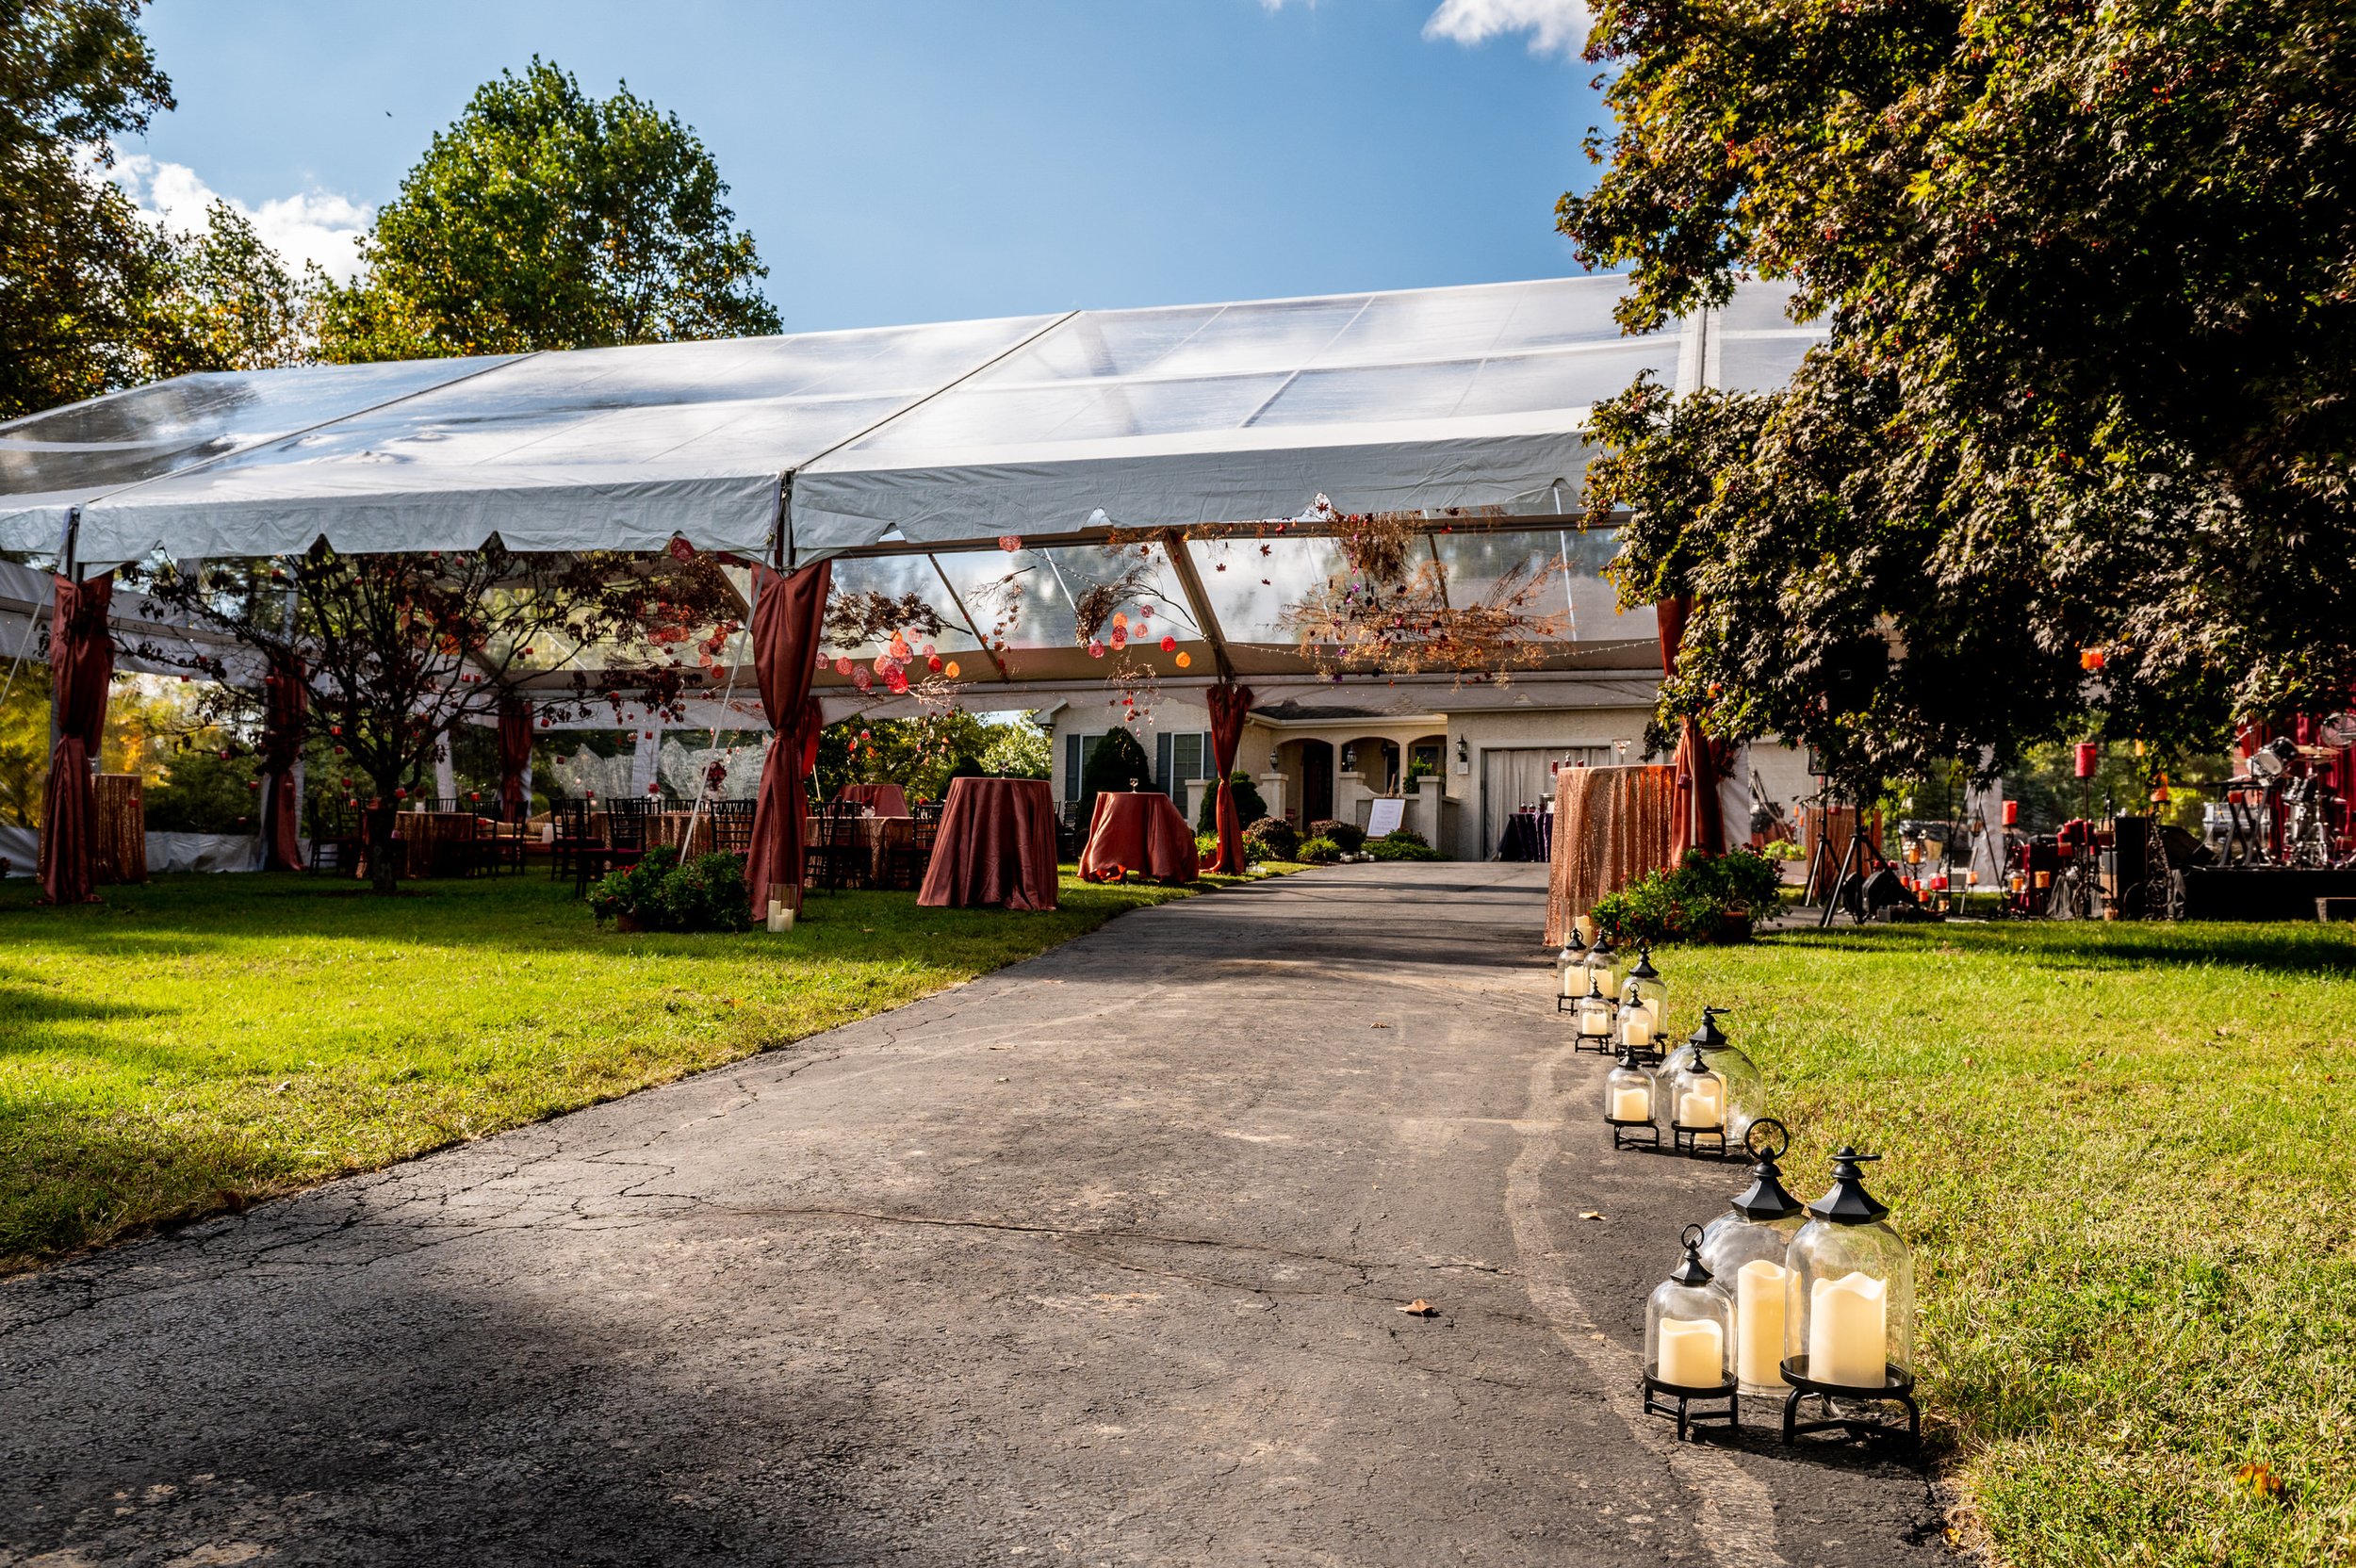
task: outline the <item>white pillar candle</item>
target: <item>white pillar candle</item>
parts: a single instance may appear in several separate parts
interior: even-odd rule
[[[1632,1122],[1648,1121],[1651,1118],[1650,1092],[1641,1085],[1624,1085],[1612,1090],[1611,1117],[1615,1120]]]
[[[1677,1121],[1680,1126],[1695,1129],[1720,1128],[1724,1123],[1724,1112],[1720,1082],[1713,1078],[1701,1081],[1696,1086],[1687,1090],[1679,1097]]]
[[[1775,1388],[1786,1386],[1779,1371],[1786,1328],[1788,1270],[1772,1261],[1757,1259],[1743,1265],[1737,1274],[1737,1372],[1739,1381],[1746,1386]]]
[[[1630,1005],[1624,1005],[1621,1014],[1621,1043],[1642,1046],[1650,1044],[1656,1032],[1653,1011],[1649,1004],[1641,1002]]]
[[[1722,1325],[1713,1320],[1664,1319],[1660,1322],[1658,1380],[1681,1387],[1709,1389],[1724,1382],[1724,1348]]]
[[[773,933],[789,932],[794,926],[794,912],[783,900],[771,899],[768,906],[766,923],[767,930]]]
[[[1887,1282],[1857,1271],[1837,1280],[1817,1280],[1812,1284],[1808,1338],[1808,1377],[1814,1380],[1858,1388],[1880,1388],[1885,1382],[1887,1368],[1886,1331]]]

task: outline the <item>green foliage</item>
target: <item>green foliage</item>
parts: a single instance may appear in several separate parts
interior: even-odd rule
[[[1329,840],[1343,853],[1356,853],[1366,840],[1364,828],[1354,824],[1333,819],[1321,819],[1309,825],[1308,831],[1312,837],[1319,837]]]
[[[107,172],[113,135],[141,131],[155,111],[172,106],[171,90],[139,29],[137,0],[7,0],[0,4],[0,418],[11,418],[127,385],[190,371],[247,368],[290,363],[301,357],[307,292],[233,209],[216,203],[199,234],[171,234],[146,221]],[[0,471],[12,489],[41,489],[39,457],[28,452]]]
[[[15,669],[13,680],[9,682],[5,666],[0,666],[0,681],[8,681],[4,699],[0,697],[0,820],[15,825],[37,825],[50,751],[51,681],[47,662],[28,658]]]
[[[816,774],[822,797],[830,799],[849,783],[892,782],[899,784],[910,800],[944,799],[948,781],[960,762],[972,762],[974,773],[992,771],[975,760],[986,756],[1002,727],[957,709],[904,719],[848,718],[827,727],[821,734]]]
[[[1780,881],[1776,863],[1761,854],[1741,849],[1715,858],[1694,849],[1676,870],[1652,873],[1598,900],[1591,912],[1600,928],[1611,935],[1615,944],[1721,940],[1731,935],[1747,935],[1753,919],[1778,906]]]
[[[152,831],[222,834],[255,833],[261,794],[254,786],[259,776],[252,754],[232,750],[226,760],[217,751],[191,744],[188,749],[170,754],[164,781],[142,790],[146,826]]]
[[[1242,833],[1248,859],[1285,861],[1294,860],[1301,842],[1300,833],[1288,822],[1271,817],[1262,817],[1247,825]]]
[[[603,102],[588,97],[569,74],[536,57],[520,76],[508,72],[479,88],[459,120],[438,136],[379,216],[362,249],[368,270],[352,286],[326,290],[320,326],[322,353],[341,361],[504,352],[761,335],[779,331],[779,318],[757,288],[766,271],[749,234],[735,229],[715,162],[690,128],[623,89]]]
[[[1212,834],[1197,834],[1195,841],[1199,860],[1206,864],[1217,856],[1219,848],[1216,833]]]
[[[1145,752],[1135,735],[1125,728],[1105,733],[1098,742],[1081,770],[1081,824],[1091,822],[1096,795],[1104,791],[1120,792],[1131,790],[1133,778],[1137,789],[1150,787],[1153,775]]]
[[[988,774],[999,776],[1044,779],[1052,777],[1052,736],[1031,712],[983,725],[990,738],[980,750],[979,762]]]
[[[1401,828],[1383,837],[1365,840],[1364,852],[1379,861],[1436,861],[1445,858],[1437,851],[1432,849],[1420,834],[1411,829]]]
[[[1239,769],[1230,774],[1231,791],[1239,823],[1248,824],[1268,816],[1265,801],[1247,774]],[[1199,830],[1217,833],[1216,810],[1217,790],[1213,787],[1205,789],[1196,825]]]
[[[1316,836],[1303,841],[1299,845],[1294,858],[1303,864],[1323,865],[1336,863],[1345,851],[1333,838],[1322,836]]]
[[[2198,7],[2151,0],[2082,7],[1795,0],[1766,24],[1746,10],[1602,0],[1593,39],[1616,126],[1599,144],[1610,164],[1592,191],[1563,198],[1560,222],[1588,265],[1635,264],[1622,319],[1639,328],[1726,295],[1743,271],[1795,286],[1795,314],[1831,328],[1787,391],[1669,396],[1646,384],[1596,409],[1589,516],[1628,515],[1614,571],[1625,604],[1691,595],[1699,604],[1661,710],[1726,736],[1781,735],[1812,745],[1855,795],[1989,746],[2001,771],[2037,741],[2067,739],[2102,714],[2109,734],[2146,737],[2168,755],[2214,749],[2233,714],[2344,707],[2356,660],[2356,488],[2346,482],[2356,421],[2346,368],[2356,357],[2347,257],[2356,223],[2355,37],[2337,0]]]
[[[736,856],[711,853],[681,863],[676,848],[661,846],[648,851],[636,864],[610,872],[591,887],[587,896],[594,919],[630,918],[645,929],[676,932],[741,931],[750,926],[749,897],[742,862]]]

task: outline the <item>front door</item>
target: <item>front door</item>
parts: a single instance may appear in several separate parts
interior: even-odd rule
[[[1300,741],[1302,783],[1299,827],[1305,832],[1311,823],[1332,818],[1333,809],[1333,749],[1330,743],[1314,740]]]

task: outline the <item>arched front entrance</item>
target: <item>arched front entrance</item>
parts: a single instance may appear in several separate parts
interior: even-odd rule
[[[1370,793],[1384,794],[1395,792],[1399,782],[1400,751],[1398,743],[1380,736],[1364,736],[1348,743],[1343,749],[1341,771],[1358,777]]]

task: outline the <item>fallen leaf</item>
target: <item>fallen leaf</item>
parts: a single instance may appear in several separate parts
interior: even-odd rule
[[[1438,1309],[1424,1298],[1419,1298],[1410,1303],[1396,1309],[1404,1314],[1424,1317],[1432,1317],[1438,1315]]]
[[[2265,1462],[2250,1462],[2239,1466],[2234,1475],[2235,1483],[2252,1499],[2281,1504],[2288,1502],[2288,1486]]]
[[[1371,1028],[1378,1029],[1388,1029],[1393,1026],[1386,1022],[1377,1022],[1370,1025]]]
[[[1580,1211],[1578,1217],[1581,1219],[1601,1221],[1606,1218],[1605,1215],[1598,1211],[1590,1210],[1586,1211]]]

